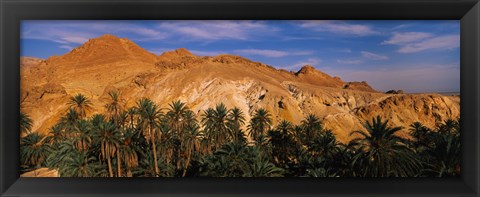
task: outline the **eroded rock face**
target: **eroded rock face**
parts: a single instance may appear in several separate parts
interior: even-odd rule
[[[295,75],[311,84],[328,87],[332,87],[339,88],[343,86],[345,82],[343,82],[340,78],[336,77],[332,77],[327,74],[317,70],[313,67],[309,65],[305,65],[307,66],[302,67]]]
[[[80,92],[92,101],[94,110],[87,114],[103,113],[105,104],[109,101],[108,92],[114,90],[119,91],[125,107],[132,107],[139,98],[148,97],[164,109],[173,101],[178,99],[187,103],[188,107],[200,116],[208,108],[222,102],[229,108],[238,107],[245,113],[247,123],[256,109],[265,108],[271,113],[275,125],[284,118],[297,125],[307,114],[315,114],[322,119],[326,127],[332,129],[340,141],[345,142],[355,137],[349,135],[351,131],[363,129],[362,124],[378,115],[391,119],[390,124],[405,127],[416,121],[432,127],[438,122],[446,119],[459,117],[459,98],[432,94],[428,95],[416,94],[386,94],[377,92],[365,82],[344,82],[338,77],[333,77],[310,66],[305,66],[296,73],[277,69],[268,65],[233,55],[221,55],[213,57],[202,57],[193,55],[185,49],[180,49],[157,56],[146,51],[131,41],[110,35],[106,35],[89,41],[83,45],[62,56],[52,57],[33,66],[21,67],[21,110],[30,115],[34,121],[33,130],[44,133],[66,112],[69,97]]]
[[[410,94],[412,95],[405,94],[388,97],[381,101],[360,107],[353,111],[353,114],[362,119],[366,119],[377,116],[380,116],[391,121],[391,126],[396,125],[406,127],[405,129],[408,129],[408,125],[417,121],[422,123],[427,127],[432,128],[448,119],[456,119],[460,117],[460,98],[453,96],[443,96],[436,94]],[[405,138],[407,133],[402,133]]]
[[[28,57],[21,57],[20,60],[20,67],[32,67],[37,65],[41,62],[44,61],[44,60],[40,58]]]
[[[366,81],[361,81],[363,82],[348,82],[342,87],[345,89],[357,90],[371,92],[378,92],[372,88]]]
[[[23,177],[59,177],[59,174],[57,170],[53,169],[44,168],[40,168],[40,169],[35,170],[21,174],[20,176]]]

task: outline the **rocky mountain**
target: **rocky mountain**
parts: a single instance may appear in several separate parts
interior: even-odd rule
[[[376,91],[365,82],[344,82],[340,77],[333,77],[310,66],[306,65],[297,72],[290,72],[234,55],[196,56],[183,48],[167,52],[157,56],[143,49],[130,40],[110,35],[105,35],[93,39],[65,54],[38,61],[28,66],[21,66],[21,110],[30,115],[34,121],[33,130],[47,134],[49,128],[65,113],[69,96],[82,93],[92,100],[95,110],[89,113],[102,113],[108,100],[108,92],[114,90],[119,91],[126,107],[133,106],[140,97],[148,97],[164,108],[177,99],[187,103],[192,110],[200,115],[206,109],[222,102],[228,107],[238,107],[243,110],[248,121],[255,110],[262,107],[267,109],[272,115],[275,126],[282,118],[297,124],[310,112],[322,118],[326,128],[332,129],[340,141],[345,142],[353,138],[348,134],[354,130],[362,129],[362,123],[378,115],[391,119],[390,124],[407,127],[414,121],[419,121],[430,127],[448,118],[458,118],[460,113],[460,97],[446,96],[435,94],[386,94]]]
[[[20,64],[21,68],[29,67],[37,65],[42,61],[44,60],[40,58],[30,57],[21,57],[20,60]]]
[[[53,169],[53,170],[46,168],[41,168],[28,172],[26,172],[20,175],[20,177],[60,177],[58,171],[58,170]]]

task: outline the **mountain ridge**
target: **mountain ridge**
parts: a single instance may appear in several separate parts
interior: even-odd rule
[[[88,114],[103,113],[108,91],[114,90],[119,91],[126,107],[133,106],[139,98],[148,97],[164,108],[174,100],[179,99],[187,104],[195,113],[200,114],[208,107],[212,107],[218,103],[225,103],[227,107],[238,107],[244,111],[248,122],[253,111],[263,107],[271,113],[275,124],[284,118],[298,124],[307,114],[311,113],[321,117],[327,128],[332,128],[341,141],[347,141],[352,138],[347,133],[362,128],[363,121],[369,120],[376,115],[381,115],[387,118],[392,117],[396,114],[401,117],[396,119],[391,123],[406,127],[413,121],[427,121],[426,126],[433,126],[440,120],[459,117],[459,98],[433,94],[429,95],[386,95],[375,90],[366,82],[344,82],[340,77],[333,77],[316,69],[310,65],[306,65],[296,72],[291,72],[279,69],[235,55],[197,56],[183,48],[165,52],[158,56],[142,48],[130,40],[112,35],[106,35],[89,40],[84,44],[63,55],[46,59],[33,66],[21,66],[21,109],[32,116],[34,123],[33,129],[44,133],[65,113],[69,96],[82,93],[92,100],[94,110]],[[417,113],[419,108],[422,113],[429,111],[425,115],[412,117],[413,112]],[[439,111],[430,106],[442,106]],[[402,108],[410,110],[402,113]]]

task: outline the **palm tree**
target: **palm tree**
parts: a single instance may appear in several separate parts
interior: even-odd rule
[[[416,149],[423,145],[427,145],[428,147],[429,142],[427,141],[428,139],[428,134],[431,132],[430,129],[425,126],[419,122],[415,122],[410,125],[410,135],[414,138],[413,145],[415,148]]]
[[[301,137],[302,141],[304,144],[308,142],[309,140],[313,139],[323,131],[323,128],[320,120],[317,116],[313,114],[310,114],[306,116],[304,120],[301,121],[301,126],[303,130],[303,133]]]
[[[271,116],[268,112],[268,111],[262,108],[261,108],[257,110],[256,110],[254,115],[250,121],[249,129],[250,131],[250,135],[258,144],[261,140],[261,139],[265,134],[265,132],[269,130],[271,126],[272,122]]]
[[[53,147],[55,149],[49,155],[46,160],[46,166],[50,168],[60,168],[63,164],[70,156],[70,154],[79,152],[76,148],[73,142],[73,139],[69,138],[65,138],[65,140],[61,141],[58,145]]]
[[[185,161],[183,167],[182,177],[185,177],[187,170],[188,166],[190,165],[191,157],[194,152],[196,152],[200,151],[201,146],[200,145],[200,141],[199,139],[201,135],[200,131],[200,127],[196,123],[192,123],[185,129],[185,133],[183,141],[183,146],[182,148],[184,149]]]
[[[93,127],[97,127],[101,124],[107,121],[106,117],[102,114],[95,114],[90,118],[91,120],[91,122]]]
[[[215,149],[220,148],[227,140],[229,131],[228,130],[228,122],[229,124],[228,113],[229,111],[223,103],[221,103],[216,105],[215,109],[207,109],[204,113],[202,121],[205,127],[205,131],[208,137],[213,140],[214,145]]]
[[[201,174],[205,176],[222,177],[240,177],[247,176],[247,173],[250,172],[249,164],[249,160],[254,157],[250,148],[246,147],[246,146],[234,143],[228,143],[223,145],[220,149],[216,150],[212,155],[208,155],[202,160]]]
[[[211,140],[206,136],[205,132],[203,132],[201,133],[200,142],[200,150],[199,154],[201,155],[205,155],[213,153],[210,151],[212,151],[211,144]]]
[[[127,128],[129,121],[129,115],[127,111],[123,110],[122,110],[117,117],[118,123],[118,127],[123,128]]]
[[[328,130],[323,133],[323,134],[319,135],[310,141],[307,145],[310,153],[314,156],[319,156],[323,157],[327,159],[334,159],[335,155],[339,153],[341,151],[340,148],[340,144],[336,139],[332,131]]]
[[[304,130],[301,125],[294,125],[292,131],[294,141],[298,144],[303,145],[304,137]]]
[[[60,122],[59,124],[63,129],[65,133],[65,137],[71,137],[72,133],[75,132],[76,128],[76,122],[80,119],[81,119],[78,113],[73,109],[69,109],[66,114],[66,115],[60,118]]]
[[[182,137],[182,130],[189,124],[186,120],[186,115],[187,111],[189,111],[188,107],[184,103],[179,100],[177,100],[169,104],[169,110],[166,114],[166,116],[168,124],[174,133],[181,139]]]
[[[176,170],[180,170],[182,159],[182,149],[184,142],[184,138],[185,128],[189,125],[191,120],[187,120],[187,114],[190,110],[188,108],[184,103],[179,100],[176,100],[169,104],[169,109],[166,115],[167,126],[169,127],[171,134],[171,139],[173,143],[173,148],[174,148],[173,152],[175,152],[174,156],[174,160],[176,163]]]
[[[345,168],[349,169],[350,161],[349,155],[344,151],[348,150],[342,149],[344,145],[337,141],[335,135],[329,130],[325,130],[322,134],[318,135],[307,143],[307,150],[308,156],[318,160],[314,162],[314,164],[310,170],[319,170],[326,173],[330,176],[340,174],[344,174],[347,172],[343,169]],[[317,161],[321,158],[321,162]]]
[[[21,139],[20,144],[20,156],[22,164],[26,166],[30,166],[35,167],[42,166],[51,151],[49,144],[45,143],[44,142],[44,138],[45,140],[46,136],[35,132],[29,134]]]
[[[72,109],[76,111],[80,118],[85,118],[87,112],[93,109],[92,106],[92,102],[82,94],[80,93],[72,97],[70,97],[69,105],[70,109]]]
[[[453,134],[454,133],[459,133],[460,125],[460,120],[447,119],[447,120],[443,122],[443,123],[438,126],[438,132],[443,133]]]
[[[30,133],[32,128],[33,122],[29,115],[25,113],[21,112],[20,113],[20,132],[22,135]]]
[[[372,119],[372,123],[366,121],[364,126],[367,131],[353,131],[350,135],[359,134],[361,137],[356,138],[351,141],[351,145],[357,148],[357,153],[353,159],[353,165],[358,165],[360,170],[361,170],[360,175],[370,177],[409,177],[417,175],[421,166],[421,164],[414,151],[409,149],[405,140],[395,135],[395,133],[401,130],[401,127],[387,127],[388,121],[383,122],[380,116]]]
[[[288,158],[292,152],[293,151],[289,148],[293,143],[293,139],[291,138],[293,130],[293,126],[292,125],[289,121],[285,120],[284,120],[274,129],[276,130],[271,130],[268,132],[269,140],[272,146],[272,151],[274,159],[276,162],[275,163],[279,165],[284,166],[288,163]]]
[[[108,168],[110,177],[113,177],[113,172],[111,162],[111,157],[112,159],[116,153],[118,156],[117,148],[118,150],[119,146],[121,139],[121,135],[119,132],[111,122],[100,122],[98,126],[97,128],[96,126],[95,137],[100,141],[101,147],[101,152],[100,152],[102,160],[107,160],[108,164]]]
[[[203,152],[205,153],[209,153],[213,150],[212,145],[214,142],[215,134],[216,136],[215,130],[213,130],[213,124],[215,116],[215,111],[213,108],[209,108],[205,110],[204,109],[204,114],[202,114],[202,118],[201,122],[204,128],[204,137],[202,140],[203,148]]]
[[[127,122],[131,124],[129,125],[131,129],[133,129],[135,124],[138,122],[136,117],[138,113],[137,112],[136,107],[130,107],[132,108],[128,108],[128,110],[126,112],[127,118]]]
[[[235,107],[232,109],[231,109],[227,117],[228,121],[228,128],[230,132],[230,136],[236,144],[237,143],[242,143],[243,135],[241,128],[245,123],[245,118],[243,113],[239,108]]]
[[[110,119],[114,121],[116,127],[118,127],[120,123],[119,120],[121,112],[122,114],[123,108],[123,107],[120,100],[120,96],[119,92],[115,91],[112,91],[108,93],[110,97],[111,101],[105,105],[106,111]]]
[[[200,174],[205,176],[224,177],[274,177],[283,175],[283,170],[277,167],[261,154],[259,149],[236,143],[229,143],[225,144],[211,155],[206,156],[201,162]]]
[[[138,167],[139,165],[139,161],[137,151],[142,151],[137,149],[139,149],[135,143],[135,138],[137,135],[134,129],[128,129],[123,132],[124,139],[121,143],[120,148],[121,158],[123,158],[123,161],[126,167],[127,175],[129,177],[133,176],[131,170]]]
[[[446,120],[445,122],[438,127],[438,131],[429,133],[427,137],[428,141],[432,141],[425,151],[428,165],[426,166],[427,170],[426,169],[427,174],[428,174],[440,177],[449,176],[460,176],[460,171],[461,149],[462,151],[460,133],[458,132],[460,129],[457,121],[457,124],[450,120]]]
[[[85,120],[80,120],[76,122],[76,127],[75,134],[73,140],[73,142],[78,151],[85,152],[86,152],[91,145],[92,141],[91,136],[91,131],[92,129],[89,121]]]
[[[66,137],[63,132],[63,127],[59,124],[57,124],[50,128],[49,136],[47,137],[46,142],[50,143],[54,147],[58,147],[58,146],[61,142],[65,140]]]
[[[282,177],[283,175],[283,169],[277,167],[273,164],[263,157],[257,156],[252,162],[250,166],[250,170],[247,174],[246,176],[251,177]]]
[[[430,163],[431,167],[431,171],[433,171],[435,175],[439,177],[450,176],[460,176],[460,163],[462,152],[461,142],[460,135],[449,134],[445,134],[437,133],[434,138],[435,144],[433,147],[427,149],[427,152],[433,157],[433,161]]]
[[[156,104],[155,104],[150,100],[146,98],[143,98],[137,101],[136,111],[140,117],[139,124],[142,131],[143,135],[148,142],[151,143],[155,172],[156,176],[158,176],[160,172],[159,173],[156,145],[156,141],[157,125],[160,120],[162,115]]]
[[[94,157],[88,157],[88,154],[85,152],[71,152],[59,168],[59,172],[60,176],[65,177],[92,177],[96,175],[98,170],[95,166],[97,165],[93,164],[89,164],[94,161]]]
[[[180,144],[179,145],[179,140],[175,133],[172,131],[168,123],[168,121],[166,117],[165,117],[161,119],[160,118],[160,122],[157,126],[158,131],[160,132],[157,138],[158,138],[159,143],[157,151],[161,153],[162,157],[165,161],[166,165],[171,163],[172,160],[175,160],[173,155],[178,156],[178,152],[174,152],[177,151]]]

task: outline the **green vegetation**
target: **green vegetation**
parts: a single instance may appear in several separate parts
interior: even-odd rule
[[[137,101],[135,106],[125,109],[117,92],[110,92],[111,101],[105,105],[105,114],[96,114],[90,117],[85,116],[92,110],[92,102],[82,94],[78,94],[70,99],[68,111],[51,130],[47,136],[31,131],[32,121],[27,114],[21,113],[20,124],[21,132],[25,135],[21,139],[21,167],[24,172],[43,167],[57,169],[61,176],[68,177],[191,177],[199,176],[220,177],[443,177],[460,175],[460,161],[461,149],[459,120],[447,120],[432,130],[417,122],[410,126],[411,139],[400,138],[395,134],[403,128],[387,126],[388,121],[377,117],[365,123],[365,131],[352,131],[351,135],[359,136],[345,145],[337,141],[332,131],[323,128],[320,119],[314,115],[307,115],[300,125],[295,125],[285,120],[273,127],[271,115],[264,109],[258,109],[253,113],[251,121],[246,126],[244,112],[237,108],[229,109],[223,104],[219,104],[202,112],[199,118],[182,101],[174,101],[166,109],[162,109],[146,97]]]

